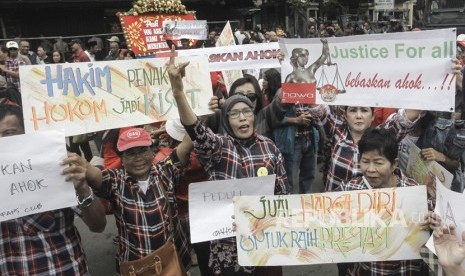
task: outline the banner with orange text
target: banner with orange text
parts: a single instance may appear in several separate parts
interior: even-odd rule
[[[84,63],[74,63],[25,66],[20,67],[21,92],[26,133],[37,131],[52,129],[64,130],[66,136],[70,136],[103,130],[151,123],[179,117],[176,105],[172,93],[166,65],[168,58],[158,58]],[[176,62],[190,61],[184,80],[184,91],[189,103],[197,115],[209,114],[208,103],[213,94],[211,84],[207,58],[199,55],[199,57],[177,57]]]
[[[239,264],[243,266],[266,266],[299,265],[327,263],[356,262],[420,259],[419,248],[425,244],[429,236],[429,232],[420,230],[420,223],[428,212],[426,186],[414,186],[412,187],[363,190],[314,194],[275,196],[240,196],[234,198],[237,248]]]
[[[302,103],[378,107],[407,108],[426,110],[446,111],[451,112],[455,110],[455,76],[452,70],[453,64],[450,59],[455,58],[456,46],[455,48],[456,29],[441,29],[437,30],[338,37],[297,39],[281,39],[279,43],[285,57],[282,63],[282,89],[283,97],[289,102]]]

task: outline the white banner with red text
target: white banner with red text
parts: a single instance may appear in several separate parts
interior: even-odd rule
[[[450,59],[455,58],[455,45],[456,29],[442,29],[438,30],[340,37],[299,39],[280,39],[279,44],[285,56],[282,64],[283,98],[286,102],[358,106],[405,108],[426,110],[447,111],[451,112],[455,110],[455,76],[452,70],[453,64]]]
[[[281,66],[277,58],[280,51],[278,43],[274,42],[275,43],[265,43],[216,47],[182,50],[176,51],[176,56],[194,56],[203,55],[208,57],[210,71],[240,70],[249,69],[274,68]],[[157,57],[167,57],[171,53],[168,51],[157,52]]]

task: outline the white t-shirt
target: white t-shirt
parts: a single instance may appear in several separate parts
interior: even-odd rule
[[[148,179],[144,181],[140,181],[140,179],[137,183],[139,187],[143,192],[145,195],[148,188],[149,182],[150,179]]]
[[[410,147],[413,143],[413,146],[418,141],[419,137],[415,137],[410,135],[411,134],[407,134],[404,138],[404,139],[400,141],[398,149],[399,164],[399,168],[400,168],[402,172],[405,172],[407,167],[410,151]]]

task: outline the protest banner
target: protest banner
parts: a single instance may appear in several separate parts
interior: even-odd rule
[[[384,10],[389,11],[394,10],[394,0],[375,0],[374,5],[375,3],[375,9],[378,10]]]
[[[202,55],[208,57],[210,71],[221,71],[234,70],[253,69],[276,68],[281,66],[277,57],[280,51],[278,42],[272,42],[270,43],[263,43],[240,45],[235,45],[220,47],[214,47],[194,49],[176,51],[176,56],[195,56]],[[169,57],[171,51],[162,51],[157,53],[157,57]]]
[[[140,56],[153,54],[160,50],[169,50],[169,48],[163,33],[163,21],[167,20],[170,21],[195,20],[195,14],[193,13],[172,15],[166,14],[148,13],[135,15],[130,13],[126,13],[122,12],[117,14],[119,17],[125,38],[128,44],[128,49],[133,51],[136,56]],[[179,40],[172,40],[177,46],[181,46]]]
[[[234,198],[237,246],[239,265],[247,266],[303,265],[307,264],[399,260],[420,259],[419,249],[427,240],[430,233],[420,230],[420,223],[427,212],[427,198],[425,186],[414,186],[401,188],[375,189],[314,194],[276,196],[242,196]]]
[[[233,221],[232,216],[234,214],[233,197],[241,195],[272,195],[274,191],[276,175],[268,175],[268,176],[226,180],[191,183],[189,186],[189,218],[190,224],[191,242],[194,243],[236,236],[232,229],[232,225]]]
[[[452,191],[449,189],[439,184],[436,188],[436,204],[434,212],[441,217],[441,224],[448,225],[455,225],[458,239],[459,242],[462,243],[462,232],[465,231],[465,214],[462,210],[465,200],[465,194]],[[426,242],[426,247],[436,254],[433,240],[433,236],[431,236],[427,243]],[[462,266],[465,270],[465,262],[463,262]]]
[[[216,47],[223,47],[227,46],[236,45],[233,32],[229,21],[228,21],[222,31],[216,43]],[[242,71],[240,70],[224,70],[226,71],[222,71],[223,78],[226,89],[229,91],[231,86],[234,81],[242,77],[243,77]]]
[[[285,56],[282,66],[282,85],[283,97],[287,102],[376,107],[409,108],[413,109],[446,111],[451,112],[455,110],[455,76],[452,72],[453,64],[450,59],[455,58],[455,45],[456,29],[442,29],[426,31],[397,33],[376,34],[363,36],[357,36],[299,39],[281,39],[279,42]]]
[[[194,20],[176,21],[172,21],[166,20],[162,22],[163,26],[163,32],[165,35],[165,39],[174,40],[185,39],[206,40],[208,33],[207,34],[208,26],[206,20]]]
[[[26,133],[50,129],[65,129],[65,136],[70,136],[103,130],[151,123],[179,117],[172,93],[166,66],[167,58],[160,59],[147,59],[112,61],[89,63],[53,64],[29,66],[23,66],[19,69],[21,81],[23,108]],[[209,114],[208,102],[212,95],[212,90],[206,57],[178,57],[176,62],[190,61],[184,80],[184,90],[189,103],[197,115]]]
[[[437,182],[437,184],[441,183],[450,190],[454,176],[447,170],[436,161],[427,161],[422,158],[420,152],[422,151],[414,144],[410,142],[409,153],[409,157],[406,170],[406,175],[411,178],[412,178],[418,183],[422,185],[426,185],[428,189],[436,187],[435,179],[437,178],[440,182]]]
[[[0,222],[25,216],[43,212],[77,205],[76,196],[73,183],[65,181],[65,176],[60,174],[64,168],[60,163],[67,156],[66,151],[65,138],[63,133],[56,131],[48,131],[37,133],[13,136],[0,138],[0,147],[3,151],[0,155],[0,183],[2,183],[0,194]],[[43,154],[45,148],[48,154]]]

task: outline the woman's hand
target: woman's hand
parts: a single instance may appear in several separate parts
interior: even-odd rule
[[[68,153],[68,157],[63,160],[61,164],[64,165],[69,165],[62,172],[63,175],[66,175],[66,181],[72,181],[76,190],[77,191],[81,190],[87,186],[86,181],[86,177],[88,162],[82,157],[75,153]]]
[[[461,72],[462,66],[460,64],[459,60],[455,58],[452,59],[453,64],[452,69],[453,72],[451,72],[457,76],[461,76]]]
[[[285,58],[284,52],[280,51],[279,52],[276,57],[277,57],[277,58],[280,63],[281,64],[284,60],[284,56]]]
[[[437,151],[433,148],[428,148],[424,149],[421,149],[421,154],[422,158],[428,161],[446,162],[446,157],[444,154]]]
[[[218,97],[216,96],[212,96],[208,104],[208,106],[209,110],[214,111],[221,109],[222,104],[224,104],[225,100],[224,98],[218,99]]]
[[[296,124],[299,125],[305,126],[309,126],[312,121],[312,118],[310,114],[302,114],[297,117],[296,118]]]
[[[189,62],[179,63],[180,64],[175,64],[175,49],[174,44],[171,49],[171,52],[169,61],[166,65],[168,69],[168,73],[173,93],[175,96],[178,95],[183,94],[183,83],[182,79],[185,75],[185,69],[189,64]]]
[[[436,229],[441,227],[441,219],[439,215],[431,211],[426,215],[425,215],[424,219],[420,224],[420,229],[422,230],[426,230],[426,231],[430,230],[430,229],[434,231]]]
[[[456,232],[455,226],[451,224],[448,228],[445,224],[444,226],[438,228],[433,232],[433,236],[434,244],[437,256],[441,265],[445,267],[452,267],[456,266],[460,267],[465,258],[465,247],[462,242],[459,242]],[[465,231],[462,234],[462,240],[465,240]]]

